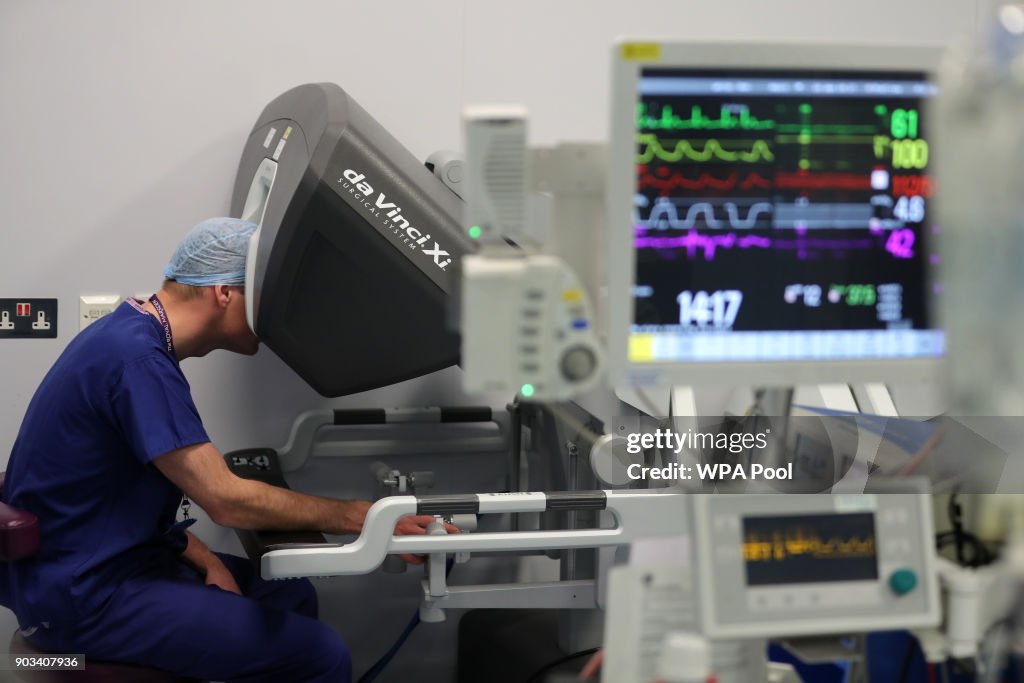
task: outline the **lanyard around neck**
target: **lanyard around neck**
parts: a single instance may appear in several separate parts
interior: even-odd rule
[[[152,305],[156,312],[159,320],[163,328],[164,336],[168,351],[173,358],[177,358],[173,341],[171,329],[166,311],[156,294],[150,297],[149,301]]]
[[[163,329],[168,352],[176,361],[176,357],[171,329],[166,311],[156,294],[153,294],[149,300],[156,312]],[[184,519],[189,521],[190,517],[190,502],[187,496],[183,492],[182,497],[181,507]]]

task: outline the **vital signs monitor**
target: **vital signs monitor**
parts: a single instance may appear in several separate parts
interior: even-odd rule
[[[874,46],[709,44],[621,41],[614,46],[609,185],[610,364],[614,383],[678,385],[727,382],[770,385],[898,380],[930,371],[943,354],[943,335],[936,325],[933,300],[940,290],[930,273],[935,264],[932,161],[929,102],[938,92],[930,77],[941,55],[937,49]]]

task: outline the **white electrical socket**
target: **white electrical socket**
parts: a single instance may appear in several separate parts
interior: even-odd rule
[[[80,296],[80,314],[79,318],[80,330],[84,329],[100,318],[114,311],[120,303],[121,299],[120,295],[114,294],[112,295]]]
[[[37,311],[36,319],[31,326],[33,330],[48,330],[51,328],[51,324],[46,318],[45,311]]]
[[[10,311],[2,311],[0,314],[0,330],[13,330],[15,326],[13,322],[10,317]]]

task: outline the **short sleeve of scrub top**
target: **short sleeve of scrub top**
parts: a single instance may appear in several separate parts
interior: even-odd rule
[[[142,463],[147,463],[160,456],[174,450],[209,440],[191,396],[188,384],[181,371],[169,357],[161,353],[148,355],[124,365],[123,372],[111,391],[111,408],[134,456]]]

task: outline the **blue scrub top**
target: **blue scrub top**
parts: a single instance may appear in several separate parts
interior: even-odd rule
[[[42,549],[37,557],[0,566],[0,601],[14,610],[22,627],[69,627],[100,606],[123,579],[170,568],[184,547],[183,530],[174,522],[182,494],[150,461],[177,448],[209,441],[177,360],[167,350],[162,327],[155,317],[127,302],[74,338],[48,373],[30,403],[8,463],[2,496],[6,502],[39,516]]]

